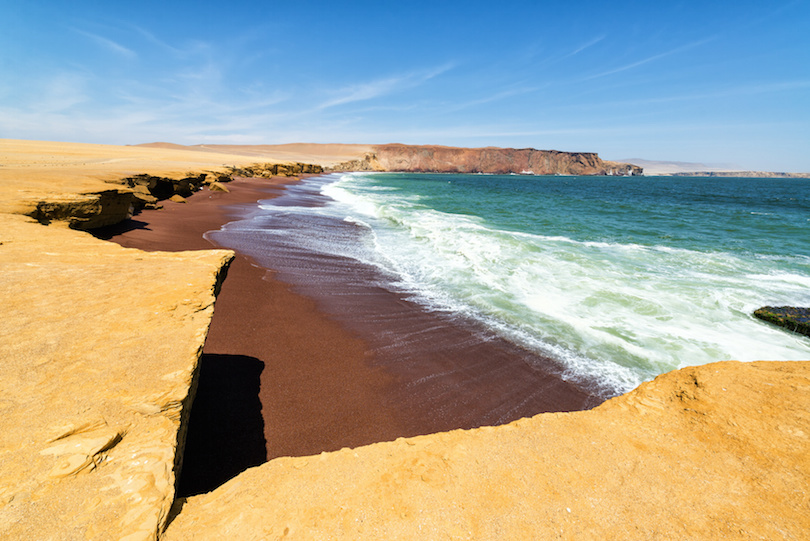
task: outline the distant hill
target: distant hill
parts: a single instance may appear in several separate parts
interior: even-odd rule
[[[659,161],[636,158],[618,160],[624,162],[629,163],[643,167],[645,176],[671,175],[679,173],[687,173],[699,171],[734,171],[740,169],[729,164],[718,164],[712,165],[694,162],[664,161]]]
[[[225,145],[211,144],[186,146],[163,142],[156,142],[132,146],[177,150],[188,150],[202,152],[213,152],[223,154],[234,154],[244,156],[255,156],[257,160],[283,161],[316,163],[325,167],[330,166],[353,159],[359,159],[372,150],[372,146],[359,144],[324,144],[300,143],[265,145]]]
[[[810,173],[796,173],[753,171],[747,171],[735,166],[727,164],[718,164],[712,165],[694,162],[662,161],[657,161],[634,158],[619,160],[621,161],[643,167],[645,176],[686,176],[762,178],[810,178]]]
[[[674,173],[670,176],[726,177],[751,178],[810,178],[810,173],[767,172],[759,171],[695,171],[691,172]]]

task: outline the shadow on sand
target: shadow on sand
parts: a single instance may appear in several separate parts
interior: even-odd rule
[[[112,237],[136,230],[150,230],[149,223],[133,219],[127,219],[118,223],[90,230],[87,231],[97,238],[103,240],[110,240]]]
[[[191,412],[181,473],[177,489],[177,497],[184,497],[209,492],[249,468],[264,463],[267,456],[261,405],[259,398],[260,378],[265,363],[253,357],[234,355],[204,354],[201,358],[198,388]]]

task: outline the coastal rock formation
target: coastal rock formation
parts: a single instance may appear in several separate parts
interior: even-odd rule
[[[644,172],[640,167],[626,163],[606,162],[600,159],[596,153],[585,153],[487,147],[483,148],[466,148],[435,146],[421,146],[391,144],[376,146],[362,158],[344,162],[333,169],[340,171],[382,171],[405,172],[471,173],[554,175],[640,175]]]
[[[228,191],[224,184],[231,181],[234,176],[266,178],[277,176],[293,176],[303,174],[315,174],[323,172],[323,168],[319,165],[296,162],[291,163],[257,163],[245,165],[227,167],[225,172],[210,171],[205,173],[188,175],[182,178],[175,178],[146,174],[140,174],[124,178],[119,181],[133,190],[132,211],[137,212],[141,210],[157,208],[159,201],[168,199],[180,202],[186,197],[206,186],[215,191]]]
[[[543,414],[502,426],[436,434],[307,457],[277,459],[247,471],[212,492],[189,498],[163,537],[168,540],[237,539],[442,539],[800,539],[810,530],[810,516],[807,512],[807,484],[810,472],[810,363],[724,362],[667,373],[633,391],[586,412]]]
[[[237,176],[259,178],[269,178],[277,176],[293,176],[303,174],[318,174],[323,172],[323,167],[319,165],[299,162],[291,163],[259,163],[229,168],[232,176]]]
[[[14,140],[0,140],[0,213],[24,214],[44,223],[65,222],[75,229],[89,230],[121,222],[143,208],[157,208],[159,202],[175,195],[186,197],[213,182],[228,182],[236,174],[267,176],[269,172],[282,176],[322,172],[322,166],[298,162],[256,161],[265,157],[254,152],[244,156],[234,152],[224,154],[196,151],[180,146],[172,149]]]
[[[32,209],[25,214],[46,225],[53,221],[60,222],[65,222],[75,229],[92,229],[118,223],[131,216],[135,194],[119,189],[108,189],[89,193],[49,195],[32,203]]]

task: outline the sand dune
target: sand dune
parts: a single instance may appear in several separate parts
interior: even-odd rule
[[[373,145],[351,144],[333,144],[299,143],[268,145],[200,145],[184,146],[171,143],[155,142],[135,146],[141,148],[150,148],[170,150],[182,150],[223,154],[229,154],[280,161],[292,161],[318,164],[326,167],[350,160],[362,158],[365,154],[373,150]]]

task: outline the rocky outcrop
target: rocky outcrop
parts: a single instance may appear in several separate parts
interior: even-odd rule
[[[203,187],[207,186],[215,191],[228,191],[223,184],[231,181],[236,176],[266,178],[277,176],[293,176],[303,174],[315,174],[323,172],[323,168],[319,165],[296,162],[287,163],[257,163],[246,165],[227,167],[225,172],[210,171],[205,173],[176,178],[146,174],[140,174],[127,177],[119,181],[133,190],[133,211],[137,212],[145,208],[158,208],[160,201],[179,197],[184,198],[189,196]]]
[[[725,363],[685,369],[664,375],[588,412],[543,414],[502,426],[430,435],[307,457],[278,459],[249,470],[210,493],[189,498],[165,534],[166,540],[239,539],[529,539],[802,539],[810,529],[810,516],[807,512],[807,487],[810,471],[810,363]]]
[[[366,154],[363,158],[342,163],[333,169],[341,171],[381,171],[404,172],[471,173],[546,175],[642,175],[643,169],[631,164],[603,161],[594,153],[584,153],[487,147],[483,148],[468,148],[390,144],[375,146],[373,152]]]
[[[229,168],[231,176],[237,176],[257,178],[269,178],[277,176],[294,176],[302,174],[318,174],[324,171],[323,167],[319,165],[297,162],[292,162],[288,163],[259,163]]]
[[[767,306],[758,309],[754,312],[754,316],[794,332],[810,336],[810,308],[790,307],[791,306],[775,307]]]
[[[135,194],[125,190],[117,189],[107,189],[88,193],[68,194],[56,194],[48,196],[36,201],[26,214],[41,223],[46,225],[52,222],[65,222],[73,229],[93,229],[121,222],[132,215]]]

